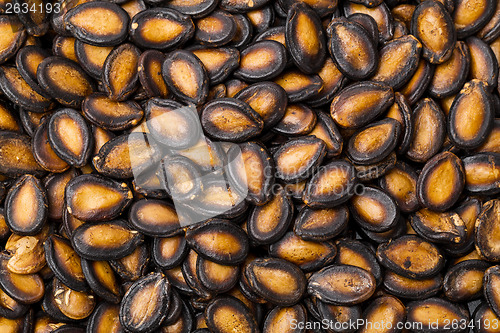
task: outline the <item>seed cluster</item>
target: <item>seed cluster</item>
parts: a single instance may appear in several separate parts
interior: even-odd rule
[[[67,332],[192,332],[467,333],[500,332],[500,33],[500,4],[499,0],[62,0],[50,7],[41,0],[30,0],[27,12],[23,0],[0,0],[0,332]]]

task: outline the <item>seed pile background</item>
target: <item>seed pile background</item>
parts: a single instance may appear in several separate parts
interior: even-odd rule
[[[27,12],[21,0],[0,1],[0,332],[350,332],[423,333],[500,332],[500,117],[500,3],[495,0],[197,0],[65,1],[49,6],[40,0],[30,0]],[[341,325],[359,319],[386,325],[381,327]],[[183,220],[207,220],[188,227],[180,225],[180,212]],[[331,327],[307,329],[326,318]]]

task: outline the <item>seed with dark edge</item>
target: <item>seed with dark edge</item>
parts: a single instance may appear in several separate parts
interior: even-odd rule
[[[292,307],[276,307],[268,313],[265,319],[263,329],[264,332],[273,333],[291,333],[296,331],[291,328],[289,324],[293,321],[298,322],[306,322],[307,316],[306,310],[303,305],[296,305]]]
[[[5,199],[5,221],[8,227],[13,231],[21,235],[34,235],[41,231],[47,220],[48,211],[47,194],[40,181],[35,177],[31,175],[26,175],[19,178],[11,187]]]
[[[211,330],[223,333],[232,332],[236,326],[242,331],[252,333],[259,332],[257,323],[254,317],[251,313],[249,309],[245,306],[243,302],[233,297],[226,297],[222,296],[215,298],[209,303],[205,311],[206,324]]]
[[[296,66],[302,71],[307,74],[315,73],[322,67],[326,54],[327,50],[325,38],[320,19],[316,12],[309,7],[305,2],[296,2],[288,11],[286,23],[286,45]]]
[[[119,281],[109,263],[105,261],[91,261],[82,259],[82,269],[86,280],[93,292],[107,301],[115,304],[120,302],[122,294],[122,289],[119,283]]]
[[[419,62],[422,46],[418,39],[411,35],[407,35],[388,42],[384,46],[380,51],[379,55],[380,57],[379,65],[371,79],[376,82],[384,83],[395,89],[401,88],[411,77],[417,69]]]
[[[132,101],[118,102],[108,98],[104,93],[93,93],[85,98],[82,104],[82,110],[86,119],[98,126],[111,131],[128,129],[138,124],[141,119],[143,118],[144,112],[138,104]]]
[[[143,199],[133,203],[130,208],[129,215],[129,221],[133,227],[141,232],[141,233],[152,236],[168,236],[177,232],[180,227],[179,219],[173,206],[163,201],[151,199]]]
[[[440,98],[452,95],[458,93],[465,82],[470,68],[470,56],[468,46],[462,41],[457,41],[453,50],[452,51],[449,59],[435,67],[434,75],[428,89],[429,93],[434,97]]]
[[[274,242],[281,238],[288,228],[293,217],[294,209],[291,200],[283,188],[279,187],[274,189],[275,193],[269,202],[261,206],[256,207],[251,211],[247,221],[247,232],[250,239],[259,244],[269,244]]]
[[[444,264],[444,258],[438,248],[433,244],[413,235],[407,235],[379,245],[377,249],[377,258],[382,265],[400,275],[410,278],[424,279],[432,277],[442,269]],[[426,261],[421,259],[426,257]]]
[[[333,262],[334,259],[337,252],[335,245],[329,241],[310,241],[304,240],[297,236],[292,232],[288,232],[278,241],[270,245],[269,250],[269,255],[283,259],[284,259],[295,264],[302,270],[307,272],[316,270]]]
[[[175,267],[179,265],[187,254],[188,250],[187,244],[184,236],[180,235],[175,236],[161,238],[159,237],[154,238],[151,251],[152,258],[157,265],[164,269],[170,269]]]
[[[287,62],[287,55],[285,46],[274,40],[263,40],[250,45],[241,51],[239,66],[233,74],[237,77],[250,82],[264,80],[272,79],[281,74],[285,67]]]
[[[350,138],[347,147],[346,152],[351,161],[357,164],[363,164],[363,165],[376,163],[381,161],[389,155],[393,151],[397,144],[401,133],[401,126],[399,121],[387,117],[386,119],[372,123],[356,132]]]
[[[444,152],[435,156],[426,163],[419,176],[417,183],[417,197],[422,205],[430,209],[437,211],[444,211],[451,207],[458,199],[463,189],[465,182],[465,174],[462,161],[454,154],[450,152]]]
[[[500,262],[500,254],[497,248],[500,241],[500,232],[499,227],[500,213],[500,200],[494,199],[483,204],[482,210],[476,221],[475,228],[475,246],[480,255],[489,261],[496,262]]]
[[[414,133],[412,141],[406,155],[410,160],[422,163],[428,160],[440,150],[445,138],[445,126],[446,122],[444,113],[435,102],[435,101],[429,98],[425,98],[418,102],[412,114],[412,125],[414,129]]]
[[[135,281],[145,274],[147,268],[150,261],[150,253],[148,247],[144,244],[140,244],[134,249],[132,253],[122,258],[115,260],[110,261],[111,265],[115,271],[123,280],[128,281]]]
[[[338,160],[329,163],[321,167],[308,182],[305,190],[303,194],[303,200],[306,205],[313,208],[321,208],[337,206],[345,202],[354,195],[354,189],[357,182],[355,171],[353,166],[348,161]]]
[[[343,128],[359,128],[369,123],[380,115],[390,107],[394,101],[394,94],[392,89],[388,85],[367,81],[354,84],[341,91],[332,101],[330,111],[332,117],[336,124]]]
[[[82,270],[81,261],[79,256],[73,249],[69,241],[61,237],[55,235],[51,235],[45,240],[44,247],[47,264],[54,273],[56,277],[69,287],[78,291],[88,291],[88,286]]]
[[[190,52],[182,50],[178,50],[167,54],[166,58],[162,66],[162,71],[163,77],[170,91],[177,97],[183,101],[193,103],[198,105],[204,103],[208,94],[208,76],[203,64],[195,55]]]
[[[358,331],[364,333],[373,332],[374,330],[369,323],[379,323],[383,321],[387,323],[386,327],[382,332],[390,333],[397,331],[393,328],[399,323],[404,321],[406,316],[406,309],[404,304],[397,298],[393,296],[381,296],[372,301],[365,310],[362,316],[367,323]]]
[[[296,218],[293,230],[295,234],[305,240],[320,241],[333,238],[346,229],[349,219],[349,212],[346,206],[339,206],[334,208],[312,209],[308,207],[303,207]]]
[[[485,194],[497,194],[500,190],[500,176],[498,172],[500,163],[498,154],[486,153],[481,154],[472,155],[463,159],[465,174],[465,187],[470,193]]]
[[[413,14],[411,22],[411,33],[420,40],[423,46],[423,51],[422,56],[432,64],[440,64],[448,60],[452,54],[456,39],[456,33],[454,23],[451,16],[444,6],[438,1],[427,0],[422,2],[416,8]],[[435,27],[440,26],[439,32],[436,32]]]
[[[482,296],[483,286],[483,278],[485,274],[485,270],[491,266],[486,262],[478,260],[467,260],[451,267],[446,274],[444,278],[443,287],[446,297],[452,301],[457,302],[461,302],[476,299]],[[490,268],[488,272],[492,271]]]
[[[449,321],[454,321],[458,322],[463,321],[468,322],[469,318],[469,314],[467,310],[463,308],[460,304],[456,304],[441,298],[427,298],[429,299],[410,302],[407,306],[407,322],[411,323],[420,327],[417,332],[422,333],[434,332],[438,333],[447,332],[455,333],[468,331],[462,327],[448,328],[446,324]],[[430,326],[431,321],[434,326]]]
[[[495,313],[488,305],[487,303],[483,303],[478,306],[474,312],[473,316],[473,320],[478,323],[477,327],[474,331],[478,333],[492,333],[498,331],[491,325],[486,324],[492,322],[493,322],[499,318]]]
[[[7,268],[10,272],[18,274],[31,274],[41,272],[46,263],[46,259],[44,255],[44,247],[43,243],[46,239],[50,230],[48,226],[45,226],[39,233],[33,236],[22,236],[15,234],[11,234],[8,238],[5,244],[5,250],[11,255],[7,263]]]
[[[151,273],[136,281],[125,294],[121,303],[119,316],[121,324],[127,329],[136,332],[144,332],[153,330],[160,326],[167,313],[169,305],[170,285],[169,281],[160,273]]]
[[[27,35],[23,25],[16,16],[12,15],[2,15],[0,18],[0,35],[3,42],[4,40],[2,49],[0,53],[0,63],[6,62],[9,58],[13,57],[16,53],[22,46],[26,39]]]
[[[208,135],[216,139],[234,142],[241,142],[256,136],[261,133],[264,123],[260,115],[253,110],[248,104],[240,100],[233,98],[221,98],[208,102],[204,107],[201,116],[201,125]]]
[[[18,274],[10,272],[7,266],[9,258],[8,254],[2,253],[0,256],[0,287],[7,295],[16,301],[25,304],[33,304],[39,301],[43,298],[45,290],[44,283],[39,274]]]
[[[393,228],[398,222],[400,214],[395,201],[389,196],[378,188],[366,186],[361,194],[356,194],[351,198],[349,208],[354,220],[364,229],[375,232],[383,232]]]
[[[425,208],[416,212],[410,216],[411,225],[415,232],[423,238],[436,243],[442,243],[451,245],[463,243],[466,237],[466,227],[460,216],[456,213],[451,211],[442,213],[436,212]]]
[[[237,284],[240,274],[239,266],[222,265],[206,259],[198,255],[196,266],[196,272],[201,284],[206,288],[211,291],[222,293],[230,290]]]
[[[107,46],[119,44],[127,38],[127,30],[129,22],[129,16],[121,7],[113,3],[100,1],[79,4],[67,12],[64,16],[64,23],[67,29],[73,36],[82,41],[89,44]]]
[[[377,41],[372,39],[368,31],[362,25],[344,18],[336,18],[331,21],[328,27],[329,38],[329,49],[333,59],[338,68],[343,74],[352,79],[359,80],[367,78],[373,74],[377,68],[378,58],[378,52],[376,46]]]
[[[315,112],[310,108],[303,104],[289,104],[286,108],[285,113],[282,119],[273,127],[273,131],[283,135],[290,136],[308,135],[313,129],[316,124],[317,120],[317,116]]]
[[[487,86],[484,82],[477,80],[472,80],[464,85],[459,94],[455,97],[448,116],[448,131],[451,142],[460,148],[471,149],[476,148],[482,144],[490,132],[493,124],[494,112],[494,107]]]
[[[141,234],[137,231],[129,228],[127,224],[121,220],[114,220],[116,221],[101,222],[93,224],[87,223],[83,224],[74,231],[71,239],[72,245],[75,250],[82,258],[90,260],[106,260],[119,259],[131,254],[142,240]]]
[[[200,44],[215,47],[224,45],[230,42],[236,34],[236,24],[231,14],[220,10],[215,10],[210,14],[195,21],[196,30],[194,36],[195,40]]]
[[[112,219],[117,216],[129,205],[133,195],[127,185],[101,176],[93,175],[83,175],[74,178],[68,183],[65,193],[65,201],[68,212],[77,218],[86,221],[99,221]]]
[[[337,305],[355,305],[364,301],[371,297],[375,290],[376,286],[376,282],[374,276],[367,271],[356,266],[344,265],[333,265],[324,268],[312,274],[309,279],[307,289],[309,293],[326,303]],[[344,280],[349,281],[349,283],[343,283]]]
[[[300,269],[295,265],[283,259],[269,258],[267,259],[256,259],[250,262],[245,268],[244,273],[253,291],[271,303],[281,306],[290,306],[296,304],[300,299],[304,293],[306,288],[306,278]]]
[[[457,33],[458,38],[464,38],[472,35],[478,31],[486,25],[494,13],[495,7],[495,2],[492,0],[483,0],[476,3],[472,8],[470,0],[458,0],[455,5],[455,9],[453,12],[453,19]]]
[[[351,2],[346,2],[343,7],[345,15],[348,17],[354,14],[359,13],[366,14],[372,17],[376,21],[379,32],[379,42],[383,43],[388,41],[392,38],[394,33],[393,28],[393,18],[389,9],[389,8],[385,2],[383,2],[379,5],[374,7],[368,7],[362,4]]]
[[[100,332],[104,332],[117,333],[123,330],[121,323],[115,319],[119,317],[119,306],[104,302],[101,302],[95,309],[93,313],[90,317],[88,323],[88,329],[92,331]]]
[[[118,101],[122,101],[126,99],[135,91],[138,80],[138,62],[140,55],[140,50],[132,44],[122,44],[114,49],[108,56],[104,64],[104,68],[102,78],[103,87],[109,98]]]
[[[274,82],[281,86],[286,92],[289,98],[289,102],[296,102],[303,101],[309,98],[317,95],[322,90],[323,84],[322,80],[320,76],[315,74],[307,75],[297,70],[288,70],[283,73],[276,78]]]
[[[498,61],[490,46],[478,38],[476,37],[469,37],[466,41],[467,45],[469,48],[471,58],[470,75],[471,79],[478,79],[487,83],[490,90],[497,86],[498,76]]]
[[[201,60],[207,72],[211,86],[220,83],[233,73],[233,71],[239,67],[240,55],[239,51],[234,48],[225,47],[215,48],[201,47],[192,49],[193,54]]]
[[[414,279],[405,277],[397,274],[391,271],[386,271],[384,276],[383,285],[386,291],[392,295],[403,298],[412,300],[417,299],[425,299],[435,295],[442,289],[443,279],[442,275],[438,274],[430,278],[424,279]]]
[[[48,122],[48,140],[55,153],[62,159],[69,164],[78,167],[85,165],[89,159],[93,142],[89,127],[80,113],[73,109],[68,108],[59,110],[53,114]]]
[[[189,228],[186,233],[186,240],[191,247],[201,255],[208,259],[221,264],[237,264],[243,261],[248,254],[249,246],[247,237],[241,228],[227,221],[218,219],[213,219],[193,228]]]

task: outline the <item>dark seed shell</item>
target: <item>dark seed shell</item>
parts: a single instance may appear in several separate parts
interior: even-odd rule
[[[140,55],[140,50],[134,45],[128,43],[126,44],[122,44],[114,49],[108,56],[104,64],[104,69],[102,75],[102,79],[103,87],[109,98],[118,101],[122,101],[128,98],[136,89],[138,81],[138,62]]]

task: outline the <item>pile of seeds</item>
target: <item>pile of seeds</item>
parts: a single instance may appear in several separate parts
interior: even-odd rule
[[[500,332],[500,184],[500,57],[500,3],[496,0],[117,0],[110,1],[66,0],[52,4],[37,0],[3,0],[0,9],[0,332],[355,332],[478,333]]]

